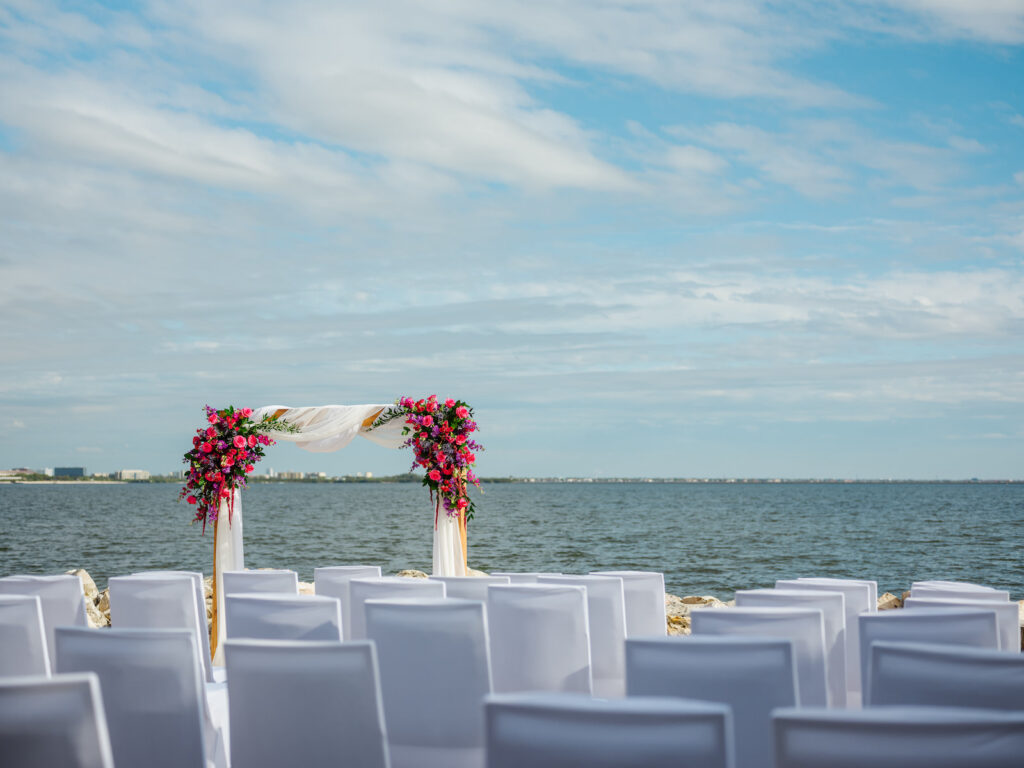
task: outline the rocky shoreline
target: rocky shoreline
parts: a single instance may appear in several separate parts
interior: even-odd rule
[[[665,596],[667,635],[690,635],[690,612],[695,607],[723,608],[735,605],[734,600],[724,602],[713,596],[677,596],[666,592]],[[78,576],[82,582],[90,628],[110,626],[109,589],[99,590],[89,573],[83,569],[73,569],[65,572]],[[878,598],[877,610],[903,609],[903,600],[911,594],[906,590],[899,596],[886,592]],[[212,618],[212,578],[208,577],[204,579],[204,592],[208,620]],[[397,572],[396,577],[427,578],[427,574],[421,571],[408,569]],[[314,583],[299,581],[299,594],[314,594]],[[1021,618],[1024,623],[1024,600],[1018,602]],[[1021,630],[1021,646],[1024,651],[1024,626]]]

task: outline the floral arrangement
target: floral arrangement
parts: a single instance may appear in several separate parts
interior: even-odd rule
[[[473,410],[463,401],[449,398],[440,403],[435,395],[414,401],[411,397],[402,397],[374,421],[372,429],[404,416],[405,424],[402,435],[412,435],[402,445],[414,449],[415,457],[411,470],[422,466],[426,471],[421,484],[429,488],[436,516],[442,505],[449,517],[457,517],[464,512],[466,520],[472,519],[475,507],[467,492],[469,483],[479,487],[479,482],[472,469],[478,451],[484,448],[469,436],[479,428],[473,418]]]
[[[246,486],[247,477],[264,454],[264,448],[276,442],[265,433],[273,431],[298,431],[295,427],[279,421],[272,415],[265,416],[258,423],[252,420],[252,408],[237,409],[233,407],[217,410],[207,405],[205,409],[208,425],[198,429],[192,440],[193,448],[184,455],[184,461],[189,467],[184,486],[178,497],[197,507],[193,522],[202,521],[204,534],[206,524],[217,520],[221,500],[228,500],[229,522],[233,509],[234,489]]]

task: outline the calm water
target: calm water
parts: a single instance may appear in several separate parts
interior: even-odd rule
[[[818,575],[876,578],[881,590],[902,591],[915,579],[936,578],[974,581],[1010,590],[1015,600],[1024,598],[1024,485],[799,485],[495,484],[477,498],[478,516],[470,525],[470,566],[483,570],[583,572],[610,568],[664,571],[668,590],[677,594],[714,594],[726,600],[735,589],[773,585],[775,578]],[[102,587],[109,576],[150,568],[180,568],[211,572],[212,537],[189,525],[188,506],[176,501],[178,487],[165,483],[101,486],[0,486],[0,573],[52,573],[83,566]],[[310,581],[315,566],[350,563],[380,564],[386,573],[405,568],[430,570],[432,513],[425,491],[418,484],[270,484],[251,487],[244,496],[246,564],[250,567],[289,567]]]

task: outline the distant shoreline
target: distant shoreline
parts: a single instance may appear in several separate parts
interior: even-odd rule
[[[1024,480],[1008,479],[940,479],[930,480],[908,479],[813,479],[714,478],[522,478],[480,478],[481,484],[672,484],[697,485],[933,485],[937,484],[960,485],[1005,485],[1024,484]],[[294,478],[268,478],[259,476],[250,478],[250,485],[279,484],[397,484],[420,481],[418,476],[398,476],[374,478],[357,477],[315,478],[304,479]],[[0,478],[0,485],[109,485],[178,483],[181,479],[164,476],[157,476],[147,480],[134,480],[126,481],[101,479],[51,480],[26,480],[11,478]]]

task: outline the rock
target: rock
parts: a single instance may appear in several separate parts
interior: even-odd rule
[[[99,595],[96,602],[96,606],[99,611],[109,613],[110,606],[109,603],[109,588],[102,591]]]
[[[304,595],[311,595],[315,594],[315,587],[314,583],[299,581],[298,586],[299,594]]]
[[[877,606],[877,610],[888,610],[901,608],[903,607],[903,603],[902,599],[895,596],[894,594],[887,592],[878,598]]]
[[[213,577],[207,577],[203,579],[203,586],[204,596],[207,601],[209,601],[212,599],[213,587]]]
[[[667,616],[667,634],[671,636],[678,635],[689,635],[691,632],[691,620],[689,616]]]
[[[903,604],[908,597],[911,597],[911,591],[907,590],[909,591],[904,591],[901,595],[900,599],[901,605]]]
[[[478,570],[476,570],[471,568],[467,568],[467,576],[474,577],[487,577],[490,575],[486,573]]]
[[[397,577],[410,578],[428,578],[427,574],[421,571],[412,569],[407,569],[399,571],[396,575]]]
[[[95,583],[87,571],[83,569],[74,569],[64,572],[68,575],[77,575],[82,582],[83,592],[86,598],[86,602],[94,604],[99,594]]]
[[[665,597],[666,615],[670,616],[689,617],[692,607],[704,607],[721,608],[727,605],[713,596],[686,596],[681,598],[677,596],[666,593]]]
[[[85,601],[88,625],[93,628],[105,627],[110,625],[109,614],[109,610],[105,613],[99,610],[95,604],[90,600]]]

